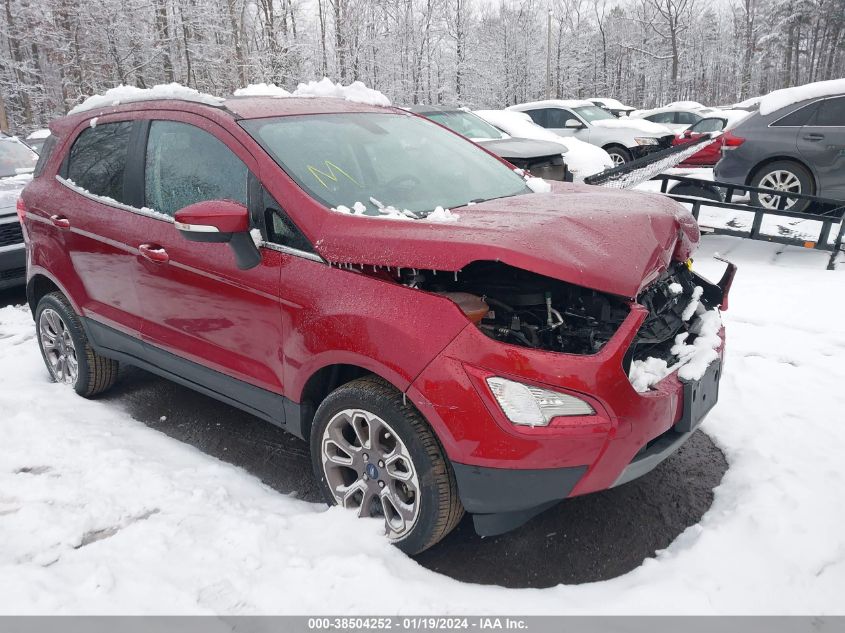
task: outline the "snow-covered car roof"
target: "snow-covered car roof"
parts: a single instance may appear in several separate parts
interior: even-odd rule
[[[603,104],[607,107],[612,109],[625,110],[634,110],[635,108],[628,106],[624,104],[618,100],[613,98],[599,97],[592,97],[587,100],[593,102],[599,102]]]
[[[636,110],[630,113],[630,116],[641,118],[661,113],[672,112],[691,112],[704,117],[716,117],[720,115],[721,110],[716,108],[700,107],[693,107],[677,105],[671,105],[652,109],[644,110]]]
[[[765,116],[783,108],[809,99],[845,94],[845,78],[822,81],[774,91],[764,96],[760,101],[759,111],[761,115]]]
[[[702,104],[698,102],[694,101],[675,101],[677,102],[672,102],[665,105],[664,108],[673,108],[696,109],[701,109],[707,107]]]
[[[296,90],[289,92],[273,84],[253,84],[235,91],[232,97],[226,98],[203,93],[176,83],[157,85],[148,89],[122,85],[108,90],[104,94],[91,96],[70,110],[69,116],[136,103],[174,100],[224,108],[243,117],[324,112],[341,111],[355,111],[354,108],[340,107],[340,103],[357,104],[368,109],[390,106],[390,101],[381,92],[367,88],[362,82],[354,82],[347,86],[333,83],[327,77],[319,81],[300,83]]]
[[[43,129],[38,129],[29,134],[26,138],[26,140],[38,140],[47,138],[50,134],[50,130],[47,128],[41,128]]]
[[[517,110],[521,108],[542,106],[549,107],[575,108],[580,107],[595,106],[592,102],[585,100],[569,100],[551,99],[549,100],[542,100],[514,105],[507,108],[509,110]]]

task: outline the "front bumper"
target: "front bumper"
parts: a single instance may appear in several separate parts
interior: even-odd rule
[[[477,532],[490,536],[512,529],[561,500],[617,486],[644,475],[680,448],[696,430],[689,420],[699,423],[707,411],[694,410],[688,386],[672,373],[646,393],[636,393],[623,367],[625,356],[646,316],[645,308],[635,304],[613,337],[598,353],[591,355],[562,354],[504,344],[490,339],[474,327],[467,327],[417,378],[407,393],[434,427],[453,465],[463,506],[473,515]],[[559,418],[544,428],[517,427],[509,422],[485,386],[484,376],[495,375],[570,393],[590,403],[597,415],[578,418]],[[721,372],[722,349],[714,362],[716,390]]]

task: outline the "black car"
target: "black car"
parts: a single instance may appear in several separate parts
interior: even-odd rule
[[[761,103],[761,111],[748,117],[725,135],[722,150],[722,157],[715,167],[715,180],[770,189],[779,192],[816,195],[821,197],[845,200],[845,93],[811,98],[768,111],[766,96]],[[754,192],[751,196],[753,205],[778,209],[780,197],[777,193],[767,194]],[[806,211],[810,201],[788,197],[785,208],[792,211]]]
[[[464,110],[439,106],[413,106],[407,110],[426,117],[475,142],[519,168],[530,171],[533,176],[554,180],[572,181],[572,175],[567,168],[561,152],[561,144],[545,141],[510,137],[476,115]]]

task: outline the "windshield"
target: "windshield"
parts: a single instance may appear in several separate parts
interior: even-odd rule
[[[471,202],[506,197],[530,192],[522,178],[501,162],[467,141],[419,117],[403,114],[381,113],[338,113],[271,118],[243,121],[242,125],[295,181],[314,198],[330,208],[364,206],[366,215],[378,215],[380,208],[389,206],[425,215],[438,207],[455,208]]]
[[[583,106],[581,107],[574,108],[574,111],[586,121],[591,122],[598,120],[609,119],[616,119],[613,115],[605,110],[597,106]]]
[[[503,134],[493,126],[475,115],[467,112],[433,112],[423,115],[428,118],[450,129],[455,132],[471,139],[488,140],[498,140],[503,138]]]
[[[38,159],[38,155],[25,145],[14,138],[5,138],[0,140],[0,178],[3,178],[32,172]]]

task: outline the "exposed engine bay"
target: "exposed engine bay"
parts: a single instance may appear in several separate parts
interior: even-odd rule
[[[615,333],[629,312],[628,302],[622,298],[525,271],[497,262],[475,262],[458,273],[402,270],[402,283],[415,288],[440,294],[454,301],[486,335],[496,340],[526,347],[572,354],[592,354],[598,352]],[[706,309],[718,304],[717,287],[702,280],[679,261],[637,297],[637,302],[649,309],[649,315],[641,327],[625,360],[626,370],[632,360],[653,357],[669,358],[675,336],[689,327],[690,319],[684,320],[684,312],[691,303],[697,286],[708,285],[707,292],[699,291],[701,308]]]

